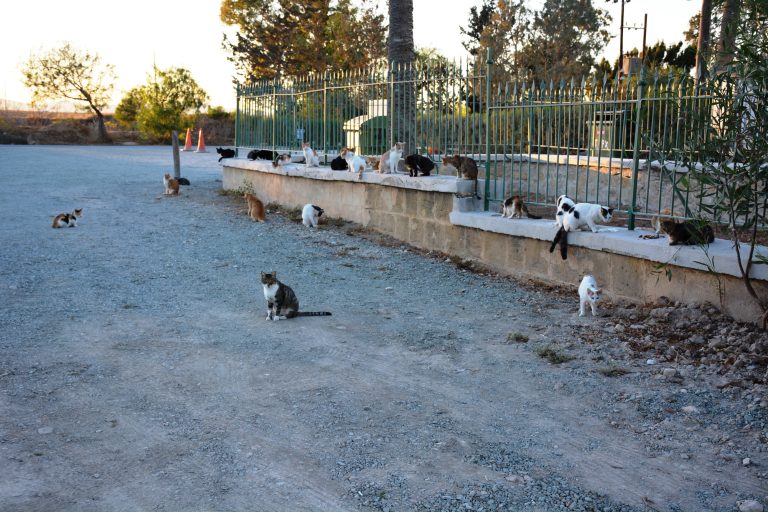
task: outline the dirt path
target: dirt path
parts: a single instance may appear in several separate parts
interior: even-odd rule
[[[171,164],[170,149],[154,147],[0,147],[0,292],[0,487],[0,511],[242,510],[277,511],[634,510],[699,511],[738,510],[739,499],[768,503],[768,426],[765,384],[755,380],[725,386],[717,366],[670,358],[636,345],[675,333],[674,315],[713,318],[706,308],[667,308],[669,321],[649,311],[606,305],[606,317],[579,319],[575,289],[564,292],[458,269],[447,261],[392,243],[378,244],[352,225],[311,230],[273,213],[265,225],[249,223],[240,200],[222,194],[216,155],[183,154],[183,170],[193,183],[177,198],[163,198],[162,175]],[[258,277],[261,270],[274,271],[297,292],[304,310],[331,310],[334,316],[267,323]],[[50,229],[52,215],[81,206],[86,213],[77,229]],[[546,347],[573,360],[552,365],[538,354]],[[756,344],[766,343],[765,334],[748,329]],[[743,327],[717,320],[732,332]],[[610,377],[606,368],[630,373]]]

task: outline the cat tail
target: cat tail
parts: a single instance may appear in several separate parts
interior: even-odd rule
[[[534,215],[530,213],[527,207],[525,207],[524,211],[527,217],[527,218],[534,219],[540,219],[543,217],[535,215]]]
[[[315,312],[299,311],[301,312],[297,312],[295,316],[332,316],[332,312]]]
[[[567,231],[563,230],[563,232],[562,236],[560,240],[560,253],[563,260],[567,260],[567,251],[568,247],[567,242]]]
[[[564,228],[560,227],[557,232],[553,240],[549,249],[550,253],[554,252],[554,249],[557,245],[564,233]]]

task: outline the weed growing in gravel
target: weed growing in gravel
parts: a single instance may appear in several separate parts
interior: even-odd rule
[[[373,229],[360,225],[355,225],[350,227],[345,231],[347,235],[352,236],[371,234],[376,233]]]
[[[507,343],[517,342],[518,343],[525,343],[529,341],[529,337],[522,333],[516,332],[512,332],[507,335]]]
[[[603,367],[598,369],[597,371],[604,376],[609,377],[617,377],[625,375],[631,372],[624,368],[613,366],[608,367]]]
[[[557,347],[551,344],[537,348],[536,352],[539,356],[553,364],[565,363],[574,359],[574,357],[566,353]]]
[[[473,262],[469,259],[465,259],[454,255],[452,255],[447,258],[460,270],[465,270],[474,271],[475,267]]]
[[[299,208],[287,208],[283,206],[278,203],[271,202],[266,205],[266,208],[268,211],[278,213],[283,215],[290,220],[296,223],[302,223],[302,210]]]
[[[229,190],[223,189],[218,190],[219,195],[226,196],[237,196],[242,197],[246,193],[254,193],[253,187],[251,183],[246,183],[236,189]]]
[[[324,225],[328,225],[336,227],[342,227],[347,224],[347,221],[344,219],[336,217],[324,217],[326,216],[320,218],[320,223]]]

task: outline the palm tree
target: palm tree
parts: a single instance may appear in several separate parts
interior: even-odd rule
[[[409,153],[415,152],[415,139],[412,132],[415,124],[415,117],[416,97],[412,80],[412,66],[415,60],[413,29],[413,0],[389,0],[389,15],[388,62],[395,82],[403,82],[395,85],[389,107],[393,130],[390,135],[391,143],[403,141],[406,145],[405,150]]]

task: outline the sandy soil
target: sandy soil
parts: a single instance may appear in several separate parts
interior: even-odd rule
[[[395,243],[372,243],[350,225],[309,230],[273,212],[265,225],[249,222],[241,199],[222,194],[217,154],[182,154],[183,174],[193,182],[179,197],[162,197],[162,174],[172,166],[169,147],[0,147],[0,301],[0,511],[258,510],[263,511],[450,510],[636,510],[701,511],[737,510],[740,499],[768,503],[768,442],[764,383],[723,385],[716,367],[681,361],[647,365],[654,349],[639,352],[631,341],[645,339],[643,314],[631,320],[636,330],[617,329],[620,305],[605,305],[606,316],[578,318],[576,290],[557,290],[460,269],[438,255],[429,255]],[[333,316],[268,323],[258,276],[261,270],[272,270],[298,294],[304,310],[332,310]],[[52,215],[83,206],[85,215],[77,228],[52,230]],[[572,360],[555,365],[541,356],[545,347],[568,354]],[[653,322],[657,340],[676,326]],[[679,378],[664,378],[663,370],[671,367]],[[628,372],[610,376],[606,366]],[[704,307],[691,315],[711,316]]]

